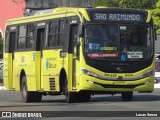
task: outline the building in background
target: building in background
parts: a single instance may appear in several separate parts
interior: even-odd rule
[[[25,0],[1,0],[0,7],[0,29],[2,36],[4,36],[5,24],[8,19],[14,18],[21,17],[23,16],[23,12],[25,9]]]
[[[25,10],[24,15],[32,15],[36,12],[40,10],[53,9],[53,8],[62,7],[93,7],[94,5],[94,0],[25,0],[26,2],[26,12]]]
[[[94,0],[2,0],[0,6],[0,32],[1,32],[4,34],[1,36],[5,36],[4,35],[5,24],[8,19],[10,19],[25,16],[32,15],[36,12],[40,10],[52,9],[58,7],[93,7],[94,3]]]

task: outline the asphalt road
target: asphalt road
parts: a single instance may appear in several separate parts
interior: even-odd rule
[[[156,117],[140,117],[136,115],[142,113],[146,114],[149,113],[145,111],[150,111],[151,113],[156,114],[156,113],[160,116],[160,89],[155,89],[154,92],[150,93],[139,93],[135,92],[134,94],[133,101],[129,102],[122,102],[120,94],[114,95],[115,96],[107,95],[98,95],[92,96],[90,101],[85,103],[76,103],[68,104],[65,102],[65,98],[62,94],[62,96],[43,96],[42,101],[43,102],[37,103],[22,103],[21,98],[21,93],[19,92],[12,91],[0,90],[0,110],[1,112],[6,111],[17,111],[21,113],[26,111],[33,112],[40,112],[40,113],[44,111],[51,111],[49,115],[50,115],[56,119],[61,120],[65,119],[75,120],[75,116],[77,120],[85,119],[87,113],[89,115],[91,115],[91,117],[87,117],[87,120],[93,120],[102,119],[104,120],[109,118],[109,119],[113,120],[118,118],[120,120],[128,120],[128,116],[130,120],[134,119],[141,120],[151,120],[149,119],[157,120],[160,118]],[[70,115],[66,118],[67,117],[60,117],[61,115],[64,116],[68,114]],[[49,117],[48,118],[44,118],[49,120],[54,118]],[[90,111],[85,114],[83,114],[84,111]],[[107,112],[111,115],[112,116],[107,116]],[[68,112],[66,111],[74,111],[72,112],[66,113]],[[133,113],[127,111],[134,111]],[[45,119],[43,118],[36,118],[39,119]],[[57,112],[59,111],[64,111],[62,112]],[[81,113],[74,112],[77,111]],[[100,118],[99,118],[95,116],[99,116]],[[89,112],[91,111],[95,111],[93,112]],[[99,115],[98,113],[100,113],[100,116]],[[120,118],[117,117],[120,116]],[[0,86],[2,85],[1,83]],[[104,115],[105,117],[102,116]]]

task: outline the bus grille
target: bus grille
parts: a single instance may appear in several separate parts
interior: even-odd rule
[[[50,84],[50,90],[55,90],[55,78],[49,78]]]
[[[144,85],[144,83],[133,85],[114,85],[104,84],[96,83],[96,82],[94,83],[102,86],[102,87],[107,88],[129,88],[133,89],[139,86]]]

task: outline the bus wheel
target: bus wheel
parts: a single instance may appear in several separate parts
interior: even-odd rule
[[[77,100],[76,95],[77,97],[76,93],[72,92],[67,92],[66,95],[66,102],[68,103],[72,103],[77,102]]]
[[[125,101],[132,101],[133,96],[133,92],[123,92],[125,93],[121,93],[122,100]]]
[[[42,95],[40,93],[28,91],[27,86],[26,78],[27,77],[23,76],[21,86],[21,90],[22,98],[23,102],[27,103],[30,102],[40,102],[42,97]]]
[[[68,82],[66,76],[65,79],[65,90],[66,102],[68,103],[72,103],[76,102],[77,98],[76,99],[77,95],[75,92],[69,92],[68,89]]]

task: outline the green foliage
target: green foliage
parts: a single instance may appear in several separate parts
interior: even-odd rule
[[[153,9],[154,7],[155,1],[153,0],[125,0],[126,7],[129,8],[142,9]]]
[[[95,6],[101,6],[114,7],[121,7],[123,3],[125,0],[95,0]]]
[[[160,0],[156,3],[156,7],[153,11],[152,9],[152,14],[155,26],[156,26],[157,30],[157,34],[160,34]]]
[[[143,9],[153,9],[155,5],[155,2],[158,0],[95,0],[95,6],[104,6],[113,7],[128,8]]]
[[[156,7],[159,8],[160,8],[160,0],[156,3]]]

